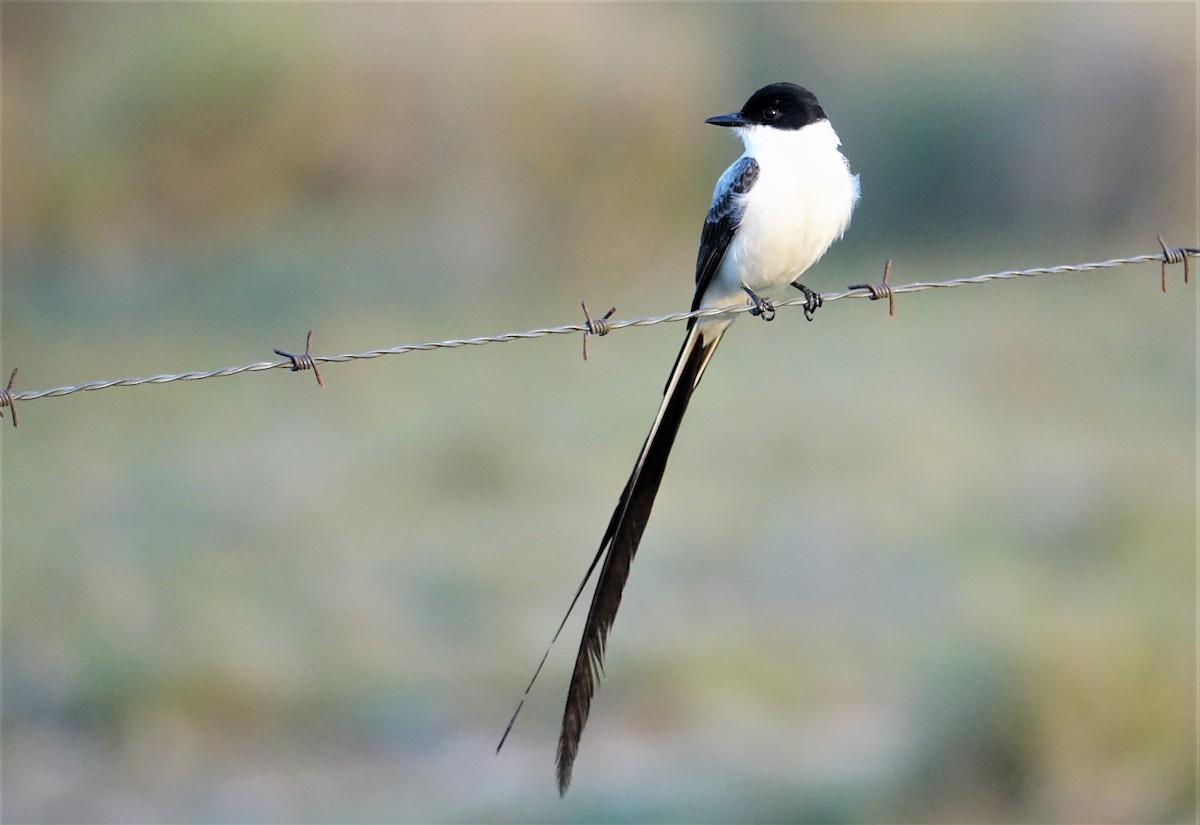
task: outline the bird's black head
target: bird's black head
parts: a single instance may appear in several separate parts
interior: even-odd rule
[[[797,130],[817,121],[826,119],[826,115],[814,95],[803,87],[789,83],[774,83],[758,90],[749,98],[740,111],[710,118],[705,122],[715,125],[727,127],[746,127],[760,125],[786,130]]]

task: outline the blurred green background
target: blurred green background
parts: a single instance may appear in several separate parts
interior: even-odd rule
[[[878,303],[839,301],[808,324],[793,310],[770,325],[740,320],[699,391],[631,577],[569,796],[559,801],[552,778],[557,727],[582,616],[569,623],[502,754],[493,748],[600,537],[655,408],[683,329],[669,324],[594,340],[585,365],[577,336],[324,367],[326,385],[282,371],[25,402],[18,431],[3,423],[3,817],[8,822],[772,821],[1168,822],[1192,819],[1196,804],[1196,294],[1175,272],[1164,296],[1155,265],[900,297],[894,321]],[[784,78],[812,87],[830,113],[864,189],[852,228],[807,280],[825,291],[876,278],[891,256],[895,283],[1131,255],[1197,241],[1197,5],[1185,3],[542,5],[4,3],[3,7],[3,359],[23,390],[270,360],[272,347],[338,352],[576,322],[580,298],[629,318],[688,306],[696,242],[713,183],[741,146],[703,118],[738,107],[755,87]]]

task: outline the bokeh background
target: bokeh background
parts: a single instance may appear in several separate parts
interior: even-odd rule
[[[437,821],[1168,822],[1193,820],[1196,807],[1196,284],[1160,293],[1154,264],[900,297],[896,319],[866,300],[834,303],[809,324],[794,310],[769,325],[741,319],[708,374],[683,431],[611,638],[608,667],[565,801],[552,783],[557,727],[582,616],[573,616],[501,755],[494,746],[593,552],[654,411],[683,327],[669,324],[593,340],[587,364],[573,336],[324,367],[327,390],[285,371],[25,402],[18,431],[3,423],[3,817],[8,822],[433,822]],[[3,4],[3,369],[20,364],[19,390],[271,360],[273,347],[339,352],[577,322],[579,299],[626,318],[687,307],[697,239],[714,180],[741,148],[703,118],[736,108],[758,85],[787,78],[813,88],[830,114],[864,187],[852,229],[806,280],[826,291],[877,278],[890,256],[895,283],[1155,252],[1158,231],[1172,244],[1197,244],[1197,6],[1181,4]]]

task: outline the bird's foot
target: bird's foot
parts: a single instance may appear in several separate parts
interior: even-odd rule
[[[821,294],[802,284],[797,281],[793,281],[790,285],[802,292],[805,296],[804,313],[806,320],[812,321],[815,311],[823,305],[823,298]]]
[[[761,316],[764,321],[773,321],[777,310],[774,303],[771,299],[761,297],[754,292],[748,287],[743,285],[743,289],[750,298],[754,308],[750,310],[750,314],[754,316]]]

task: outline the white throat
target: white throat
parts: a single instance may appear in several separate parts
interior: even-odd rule
[[[756,158],[761,164],[764,157],[772,158],[778,154],[787,157],[793,157],[815,151],[836,151],[842,142],[827,119],[812,123],[798,130],[786,130],[760,125],[737,128],[735,131],[744,143],[746,155]]]

